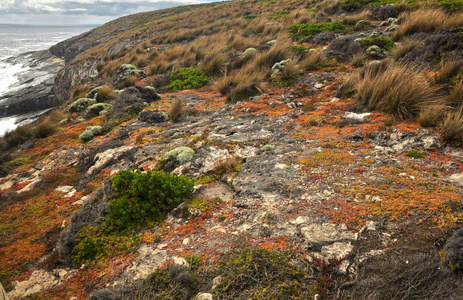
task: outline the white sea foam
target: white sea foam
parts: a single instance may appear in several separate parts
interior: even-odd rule
[[[17,126],[15,117],[10,117],[6,118],[0,118],[0,137],[1,137],[8,131],[15,129]]]
[[[14,84],[20,81],[21,79],[21,73],[26,71],[30,68],[26,67],[26,68],[19,64],[15,65],[0,61],[0,96],[1,96],[10,90]]]

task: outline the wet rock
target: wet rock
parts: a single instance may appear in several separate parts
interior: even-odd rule
[[[327,55],[335,58],[342,62],[348,61],[355,55],[363,51],[361,44],[350,37],[344,37],[335,40],[328,46],[327,51]]]

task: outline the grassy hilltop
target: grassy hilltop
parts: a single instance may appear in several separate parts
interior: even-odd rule
[[[0,138],[0,281],[13,299],[183,299],[462,299],[463,290],[463,202],[463,1],[432,0],[322,0],[243,0],[172,8],[123,17],[56,46],[52,52],[65,58],[66,66],[55,79],[55,91],[63,105],[30,125],[22,126]]]

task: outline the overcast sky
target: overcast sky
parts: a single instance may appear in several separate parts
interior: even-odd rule
[[[177,6],[191,4],[196,4],[208,2],[216,2],[220,0],[114,0],[116,1],[108,0],[0,0],[0,24],[66,24],[70,25],[79,24],[102,24],[122,16],[145,11],[149,11]]]

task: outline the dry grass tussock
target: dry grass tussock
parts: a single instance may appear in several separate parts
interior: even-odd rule
[[[363,20],[371,20],[371,12],[367,10],[361,12],[356,14],[346,15],[340,19],[340,22],[346,25],[353,25],[357,24],[358,21]]]
[[[459,80],[451,87],[447,96],[445,96],[445,103],[450,106],[453,107],[463,107],[463,78]]]
[[[72,102],[80,98],[82,98],[86,96],[90,91],[90,90],[89,86],[85,85],[82,85],[77,87],[72,91],[70,99],[71,103]]]
[[[366,68],[363,78],[357,85],[357,100],[365,107],[370,110],[377,110],[393,114],[402,119],[414,119],[424,107],[437,103],[439,87],[434,85],[417,69],[401,64],[389,62],[382,69],[374,68]]]
[[[290,45],[292,45],[292,41],[288,34],[280,34],[277,38],[275,43],[271,47],[268,51],[263,52],[256,55],[255,59],[250,63],[256,70],[256,72],[261,71],[264,69],[269,69],[276,63],[286,59],[291,55]]]
[[[449,111],[444,117],[441,124],[441,130],[443,141],[446,143],[463,143],[463,108],[460,108],[456,111]]]
[[[459,76],[459,77],[463,78],[463,61],[455,58],[454,58],[441,62],[439,69],[438,69],[434,79],[437,84],[450,84],[454,79],[455,78]]]
[[[262,93],[264,89],[262,85],[262,81],[265,77],[267,73],[261,72],[256,72],[252,66],[248,65],[234,74],[229,76],[224,76],[222,80],[218,82],[216,86],[219,92],[223,95],[227,97],[227,101],[237,101],[245,99]]]
[[[97,103],[108,102],[118,97],[118,95],[111,86],[104,86],[100,88],[99,88],[97,93],[96,96]]]
[[[170,119],[174,122],[176,122],[179,120],[183,113],[184,107],[184,99],[183,97],[179,97],[174,100],[173,101],[170,108],[169,115]]]
[[[447,13],[442,9],[434,8],[420,8],[414,11],[401,13],[402,22],[398,29],[391,34],[393,40],[397,41],[408,35],[419,32],[425,32],[429,33],[437,31],[441,29],[451,29],[463,26],[463,12],[456,13],[451,15]]]
[[[300,62],[301,67],[308,71],[312,70],[316,70],[320,69],[320,68],[328,65],[331,61],[327,59],[323,53],[321,51],[313,50],[314,51],[309,51],[308,55]]]
[[[422,45],[422,41],[418,40],[404,38],[400,44],[398,46],[391,49],[391,57],[396,61],[400,61],[410,52],[414,49]]]
[[[417,120],[420,125],[424,127],[434,127],[440,124],[443,118],[447,113],[449,111],[450,107],[447,106],[442,104],[434,104],[436,105],[431,105],[422,109],[418,115]]]

